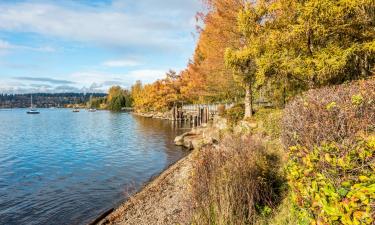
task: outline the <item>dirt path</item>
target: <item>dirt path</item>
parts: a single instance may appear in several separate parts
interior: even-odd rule
[[[193,159],[192,161],[193,152],[186,157],[182,159],[165,171],[153,181],[148,184],[145,188],[135,195],[96,225],[155,225],[190,224],[192,207],[190,203],[191,195],[189,189],[189,180],[191,176],[192,166]]]

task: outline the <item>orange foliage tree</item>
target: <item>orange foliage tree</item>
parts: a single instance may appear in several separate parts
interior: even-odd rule
[[[243,8],[245,4],[245,0],[203,0],[208,10],[207,14],[197,13],[197,21],[203,23],[205,27],[198,27],[199,38],[193,59],[188,65],[187,69],[181,73],[182,81],[181,94],[186,100],[194,102],[214,102],[232,99],[240,94],[237,84],[233,81],[232,71],[225,66],[224,57],[225,50],[229,47],[239,46],[241,41],[239,32],[236,26],[238,11]]]
[[[170,70],[170,71],[166,73],[166,78],[157,81],[151,84],[142,85],[141,81],[137,81],[135,85],[133,85],[131,90],[134,101],[134,107],[136,111],[165,111],[171,108],[175,102],[180,99],[180,76],[174,71]]]

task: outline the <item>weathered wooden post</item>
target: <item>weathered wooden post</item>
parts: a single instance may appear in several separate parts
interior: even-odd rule
[[[203,107],[199,110],[201,110],[201,124],[205,123],[204,122],[204,107]]]
[[[209,109],[207,105],[204,109],[204,123],[206,123],[207,124],[209,120]]]
[[[198,123],[197,119],[197,116],[194,116],[193,119],[193,127],[197,127],[197,121]]]
[[[201,118],[202,120],[202,114],[201,109],[199,106],[198,113],[198,126],[200,126],[202,121]]]
[[[217,106],[217,113],[219,116],[223,116],[225,112],[226,106],[222,104],[221,104]]]
[[[202,123],[203,125],[206,124],[206,114],[205,107],[203,107],[202,110]]]
[[[172,109],[172,121],[176,121],[176,116],[175,109],[176,111],[175,105]]]

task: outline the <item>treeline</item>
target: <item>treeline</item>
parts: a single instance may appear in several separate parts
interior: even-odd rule
[[[303,91],[332,84],[339,84],[349,80],[369,77],[374,74],[375,50],[375,10],[374,1],[370,0],[351,1],[343,0],[332,1],[328,0],[259,0],[255,1],[241,0],[203,0],[207,8],[207,13],[197,13],[197,20],[205,25],[198,27],[199,40],[193,57],[186,69],[178,74],[172,71],[168,72],[165,79],[159,80],[152,84],[143,85],[138,81],[132,88],[135,109],[145,111],[166,110],[179,101],[194,103],[223,102],[234,102],[245,100],[245,117],[251,116],[253,111],[252,106],[254,100],[265,99],[277,106],[283,106],[290,98]]]
[[[0,94],[0,108],[23,108],[30,107],[31,101],[31,95],[33,96],[33,104],[38,107],[42,108],[53,107],[63,107],[70,104],[81,104],[87,102],[90,98],[92,96],[96,98],[101,98],[107,95],[103,93],[32,93],[34,94]]]

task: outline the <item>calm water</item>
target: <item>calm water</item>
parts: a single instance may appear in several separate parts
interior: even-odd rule
[[[69,110],[61,109],[49,109],[41,110],[41,115],[27,115],[25,110],[0,110],[0,225],[47,224],[84,224],[90,221],[102,212],[118,204],[126,198],[126,194],[138,188],[153,176],[159,173],[169,165],[184,156],[187,152],[173,145],[173,137],[185,131],[174,127],[170,122],[143,118],[124,113],[111,113],[106,111],[73,113]]]

